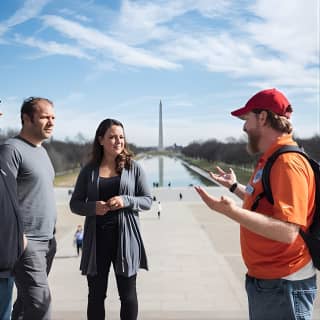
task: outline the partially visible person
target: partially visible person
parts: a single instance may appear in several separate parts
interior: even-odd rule
[[[23,229],[17,196],[16,180],[1,157],[0,158],[0,222],[1,220],[0,227],[0,320],[9,320],[11,317],[13,285],[14,281],[12,272],[15,264],[20,257],[26,245],[26,239],[23,235]],[[2,116],[1,111],[0,116]]]
[[[82,225],[78,225],[74,236],[74,240],[76,247],[77,251],[77,255],[79,256],[81,251],[82,251],[83,237],[83,230]]]
[[[71,211],[82,216],[86,216],[84,230],[83,249],[80,268],[83,275],[87,275],[88,288],[89,292],[88,297],[87,314],[88,320],[100,320],[105,319],[105,302],[110,267],[112,262],[116,278],[117,285],[121,303],[120,320],[136,320],[138,315],[138,302],[136,288],[137,273],[139,268],[148,269],[146,254],[139,226],[139,211],[151,209],[152,202],[152,196],[143,170],[139,164],[132,159],[132,155],[128,149],[122,123],[113,119],[105,119],[99,125],[96,131],[92,149],[92,157],[88,164],[82,169],[78,177],[70,202]]]
[[[21,109],[21,116],[22,128],[18,136],[9,139],[0,147],[0,156],[7,164],[17,181],[17,187],[19,206],[22,218],[24,232],[28,240],[26,249],[14,268],[15,283],[17,288],[17,298],[13,306],[12,319],[36,320],[51,319],[51,296],[47,276],[50,270],[56,248],[56,243],[54,237],[54,231],[56,220],[56,212],[55,197],[53,185],[54,171],[52,164],[42,143],[51,136],[54,125],[55,117],[53,103],[48,99],[36,97],[31,97],[23,101]]]
[[[292,136],[292,125],[289,120],[293,110],[287,98],[279,91],[275,89],[268,89],[259,92],[250,99],[243,108],[233,111],[231,114],[245,121],[243,129],[248,135],[248,151],[252,154],[261,154],[260,158],[246,187],[237,182],[236,176],[232,169],[227,172],[218,167],[218,172],[210,175],[216,180],[244,201],[241,209],[231,198],[223,195],[220,199],[210,196],[202,187],[196,187],[197,191],[208,206],[213,210],[221,213],[240,224],[241,245],[242,255],[247,268],[246,285],[249,307],[249,319],[254,320],[278,320],[282,319],[291,320],[311,320],[317,290],[316,281],[316,272],[307,247],[299,232],[299,228],[306,232],[312,221],[315,209],[315,193],[316,189],[314,173],[308,161],[300,154],[291,152],[280,155],[275,162],[270,173],[270,184],[274,200],[273,206],[264,196],[259,200],[257,208],[253,211],[253,205],[263,190],[261,178],[266,161],[276,150],[285,145],[297,145]]]

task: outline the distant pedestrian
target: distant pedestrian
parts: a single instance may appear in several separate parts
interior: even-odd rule
[[[181,201],[183,197],[182,193],[179,193],[179,198]]]
[[[168,185],[168,187],[171,187],[171,182],[169,182]]]
[[[78,257],[79,256],[81,251],[82,251],[83,234],[83,230],[82,225],[78,225],[74,236],[74,240],[76,245],[77,253]]]
[[[158,210],[157,214],[159,219],[160,219],[161,213],[162,208],[161,203],[162,202],[158,201]]]

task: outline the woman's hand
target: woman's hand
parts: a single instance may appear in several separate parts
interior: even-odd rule
[[[96,201],[96,215],[100,215],[99,216],[106,214],[110,209],[108,205],[107,206],[107,202],[103,201]]]
[[[110,211],[111,210],[117,210],[123,208],[124,206],[123,200],[121,196],[115,196],[111,198],[106,202],[106,203]]]

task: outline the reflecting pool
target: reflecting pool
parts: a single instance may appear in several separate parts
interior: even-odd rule
[[[167,187],[169,186],[174,187],[184,187],[192,185],[213,186],[214,184],[208,180],[199,175],[185,166],[181,160],[177,158],[165,156],[152,156],[148,155],[138,160],[141,165],[146,173],[148,181],[150,182],[152,186]]]

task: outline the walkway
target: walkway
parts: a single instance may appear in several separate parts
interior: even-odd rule
[[[246,296],[243,286],[243,281],[245,270],[240,256],[239,241],[239,229],[236,224],[219,215],[209,211],[202,203],[192,188],[159,188],[154,190],[154,195],[162,204],[161,219],[157,218],[157,204],[149,211],[141,214],[141,226],[149,260],[149,272],[142,270],[138,275],[139,315],[140,320],[219,320],[229,319],[236,320],[247,319],[247,307]],[[79,268],[79,259],[75,254],[76,250],[72,245],[72,238],[77,224],[82,222],[82,218],[70,213],[66,204],[69,198],[66,189],[62,189],[57,192],[59,214],[57,235],[59,248],[50,277],[53,299],[53,320],[85,320],[87,291],[86,286],[86,278],[80,275]],[[107,320],[114,320],[119,319],[119,301],[117,296],[113,274],[111,274],[109,295],[106,303],[107,307]],[[224,189],[217,187],[209,187],[211,193],[218,195],[222,193]],[[319,297],[315,313],[314,319],[320,319]],[[179,200],[179,192],[183,193],[183,199]]]

